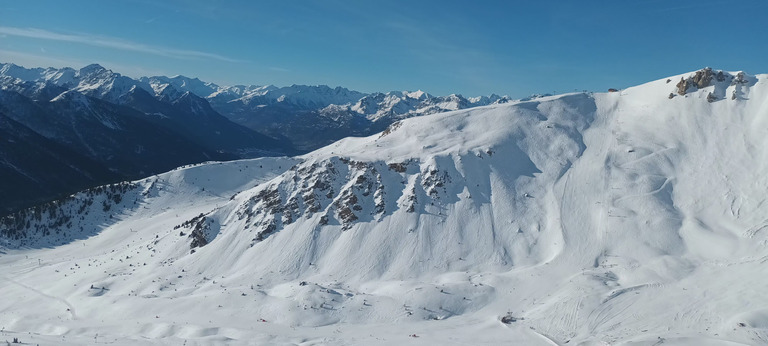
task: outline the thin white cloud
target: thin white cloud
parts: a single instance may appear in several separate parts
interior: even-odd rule
[[[216,54],[192,50],[175,49],[148,45],[116,38],[79,34],[75,35],[71,34],[63,34],[35,28],[21,28],[0,26],[0,35],[31,38],[64,42],[70,42],[83,44],[92,46],[144,53],[161,56],[180,59],[208,59],[229,62],[245,62],[239,60]]]

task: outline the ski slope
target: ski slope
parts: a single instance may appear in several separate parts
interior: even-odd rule
[[[259,159],[185,167],[139,181],[83,192],[71,198],[1,222],[0,279],[4,299],[0,300],[0,337],[34,344],[193,345],[500,345],[764,345],[768,340],[768,303],[765,298],[768,227],[766,196],[768,110],[766,76],[701,70],[611,93],[570,94],[412,118],[398,122],[380,134],[363,138],[348,138],[300,157]],[[690,78],[692,87],[677,82]]]

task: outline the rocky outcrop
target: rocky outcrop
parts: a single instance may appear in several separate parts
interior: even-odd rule
[[[362,222],[375,222],[400,210],[409,213],[415,213],[429,205],[446,205],[457,201],[456,193],[462,189],[450,188],[457,178],[454,167],[441,167],[441,165],[450,165],[451,159],[442,164],[411,159],[398,162],[360,161],[342,157],[332,157],[318,161],[302,163],[292,168],[271,184],[264,186],[253,192],[251,197],[243,200],[235,212],[236,217],[244,223],[243,229],[254,233],[252,244],[263,241],[273,234],[296,222],[316,218],[316,225],[320,227],[334,227],[338,230],[345,231]],[[489,148],[488,155],[493,154]]]
[[[745,76],[744,72],[738,72],[731,82],[731,85],[747,84],[749,82],[748,81]]]
[[[677,85],[677,93],[680,95],[684,95],[693,87],[700,89],[709,86],[715,74],[711,68],[707,67],[694,73],[694,75],[687,78],[681,78]],[[722,71],[718,71],[717,76],[717,81],[724,81],[725,77]]]
[[[707,67],[695,73],[692,79],[694,85],[698,88],[703,88],[709,86],[711,81],[713,77],[713,72],[711,68]],[[722,78],[722,71],[719,71],[719,74]]]
[[[175,226],[174,229],[184,228],[190,230],[190,232],[188,236],[191,241],[190,246],[192,254],[195,252],[195,248],[204,246],[209,243],[208,234],[211,230],[210,224],[214,222],[214,220],[207,218],[205,214],[202,213],[191,219],[186,221],[180,225]],[[182,229],[179,234],[181,236],[186,236]]]
[[[707,101],[711,103],[728,97],[726,89],[735,86],[735,90],[730,93],[731,100],[737,100],[742,91],[741,87],[750,84],[749,77],[742,72],[734,74],[720,70],[716,71],[708,67],[695,72],[687,77],[682,77],[676,85],[675,91],[669,94],[668,98],[671,99],[678,95],[683,96],[693,91],[714,86],[713,90],[708,93],[706,97]]]

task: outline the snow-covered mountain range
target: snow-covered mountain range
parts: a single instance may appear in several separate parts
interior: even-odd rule
[[[338,112],[342,110],[352,112],[373,121],[386,116],[396,115],[401,118],[500,103],[509,102],[509,98],[496,95],[468,98],[454,94],[442,97],[434,96],[422,91],[411,92],[405,91],[397,91],[367,94],[340,87],[333,88],[323,85],[317,86],[295,85],[284,87],[248,85],[222,86],[182,76],[169,77],[156,76],[139,78],[140,82],[148,84],[159,95],[169,87],[177,91],[188,91],[207,99],[218,109],[225,109],[227,103],[232,103],[231,107],[249,107],[253,110],[278,104],[298,110],[317,111],[328,113]]]
[[[207,161],[289,154],[311,150],[345,137],[370,135],[403,118],[507,101],[499,96],[465,99],[460,96],[434,97],[422,92],[408,93],[366,94],[338,87],[296,85],[280,88],[272,86],[238,86],[224,87],[183,76],[130,78],[95,64],[80,68],[26,68],[12,64],[0,64],[0,114],[50,143],[38,143],[44,147],[52,143],[66,149],[53,159],[39,151],[28,161],[58,163],[54,166],[31,165],[19,161],[16,155],[0,153],[5,158],[0,169],[0,178],[6,181],[40,182],[34,191],[23,192],[11,187],[0,187],[7,197],[0,204],[0,214],[100,184],[127,179],[134,179],[165,171],[181,165]],[[71,176],[67,184],[46,185],[43,181],[55,181],[51,174],[75,169],[84,173]]]
[[[156,95],[149,86],[94,64],[78,70],[44,68],[28,69],[11,64],[0,64],[0,114],[16,132],[34,134],[21,141],[8,137],[0,156],[0,179],[9,183],[0,185],[4,197],[0,202],[0,215],[17,208],[40,203],[96,185],[128,179],[135,179],[162,172],[185,164],[259,156],[291,154],[295,152],[287,142],[262,135],[230,121],[212,109],[206,100],[188,92],[177,93],[172,96]],[[24,189],[9,182],[23,182],[30,188]],[[62,173],[67,179],[58,179]],[[36,147],[47,150],[31,150]]]
[[[764,299],[768,204],[764,188],[768,183],[766,120],[768,76],[705,69],[610,93],[559,95],[398,120],[376,135],[342,140],[302,156],[243,160],[186,167],[145,179],[92,189],[0,219],[0,263],[5,299],[0,301],[0,322],[6,335],[30,343],[83,344],[92,341],[116,344],[363,344],[678,345],[759,345],[768,342],[768,302]],[[366,107],[354,103],[350,113]]]
[[[194,78],[157,76],[134,79],[113,72],[95,64],[77,70],[70,68],[37,68],[29,69],[12,64],[0,64],[0,78],[10,78],[35,83],[40,87],[51,84],[114,103],[124,103],[121,98],[140,89],[160,100],[171,101],[179,98],[187,92],[207,100],[215,111],[237,123],[269,136],[290,139],[297,148],[304,150],[313,150],[339,139],[350,136],[367,136],[381,131],[394,121],[416,116],[508,102],[510,97],[494,95],[466,98],[460,95],[434,96],[422,91],[396,91],[384,93],[363,93],[339,87],[295,85],[284,87],[248,85],[221,86]]]
[[[306,150],[312,150],[349,136],[367,136],[381,131],[395,121],[411,117],[508,102],[510,98],[496,95],[468,98],[459,95],[433,96],[422,91],[411,92],[399,91],[366,94],[340,87],[294,85],[287,87],[241,85],[224,87],[181,76],[171,77],[141,77],[140,82],[150,85],[157,94],[165,93],[169,88],[175,92],[188,91],[207,99],[213,108],[231,120],[254,130],[271,136],[289,138],[296,147]]]

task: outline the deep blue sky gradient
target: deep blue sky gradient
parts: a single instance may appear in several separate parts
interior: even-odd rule
[[[367,1],[321,0],[316,1],[118,0],[16,1],[0,0],[0,61],[30,66],[80,67],[95,62],[129,76],[180,74],[226,85],[236,84],[279,85],[301,84],[341,86],[365,92],[420,89],[439,96],[456,92],[471,97],[493,93],[522,97],[531,94],[621,88],[709,66],[729,70],[744,70],[750,73],[768,73],[768,0],[726,0],[548,1]]]

